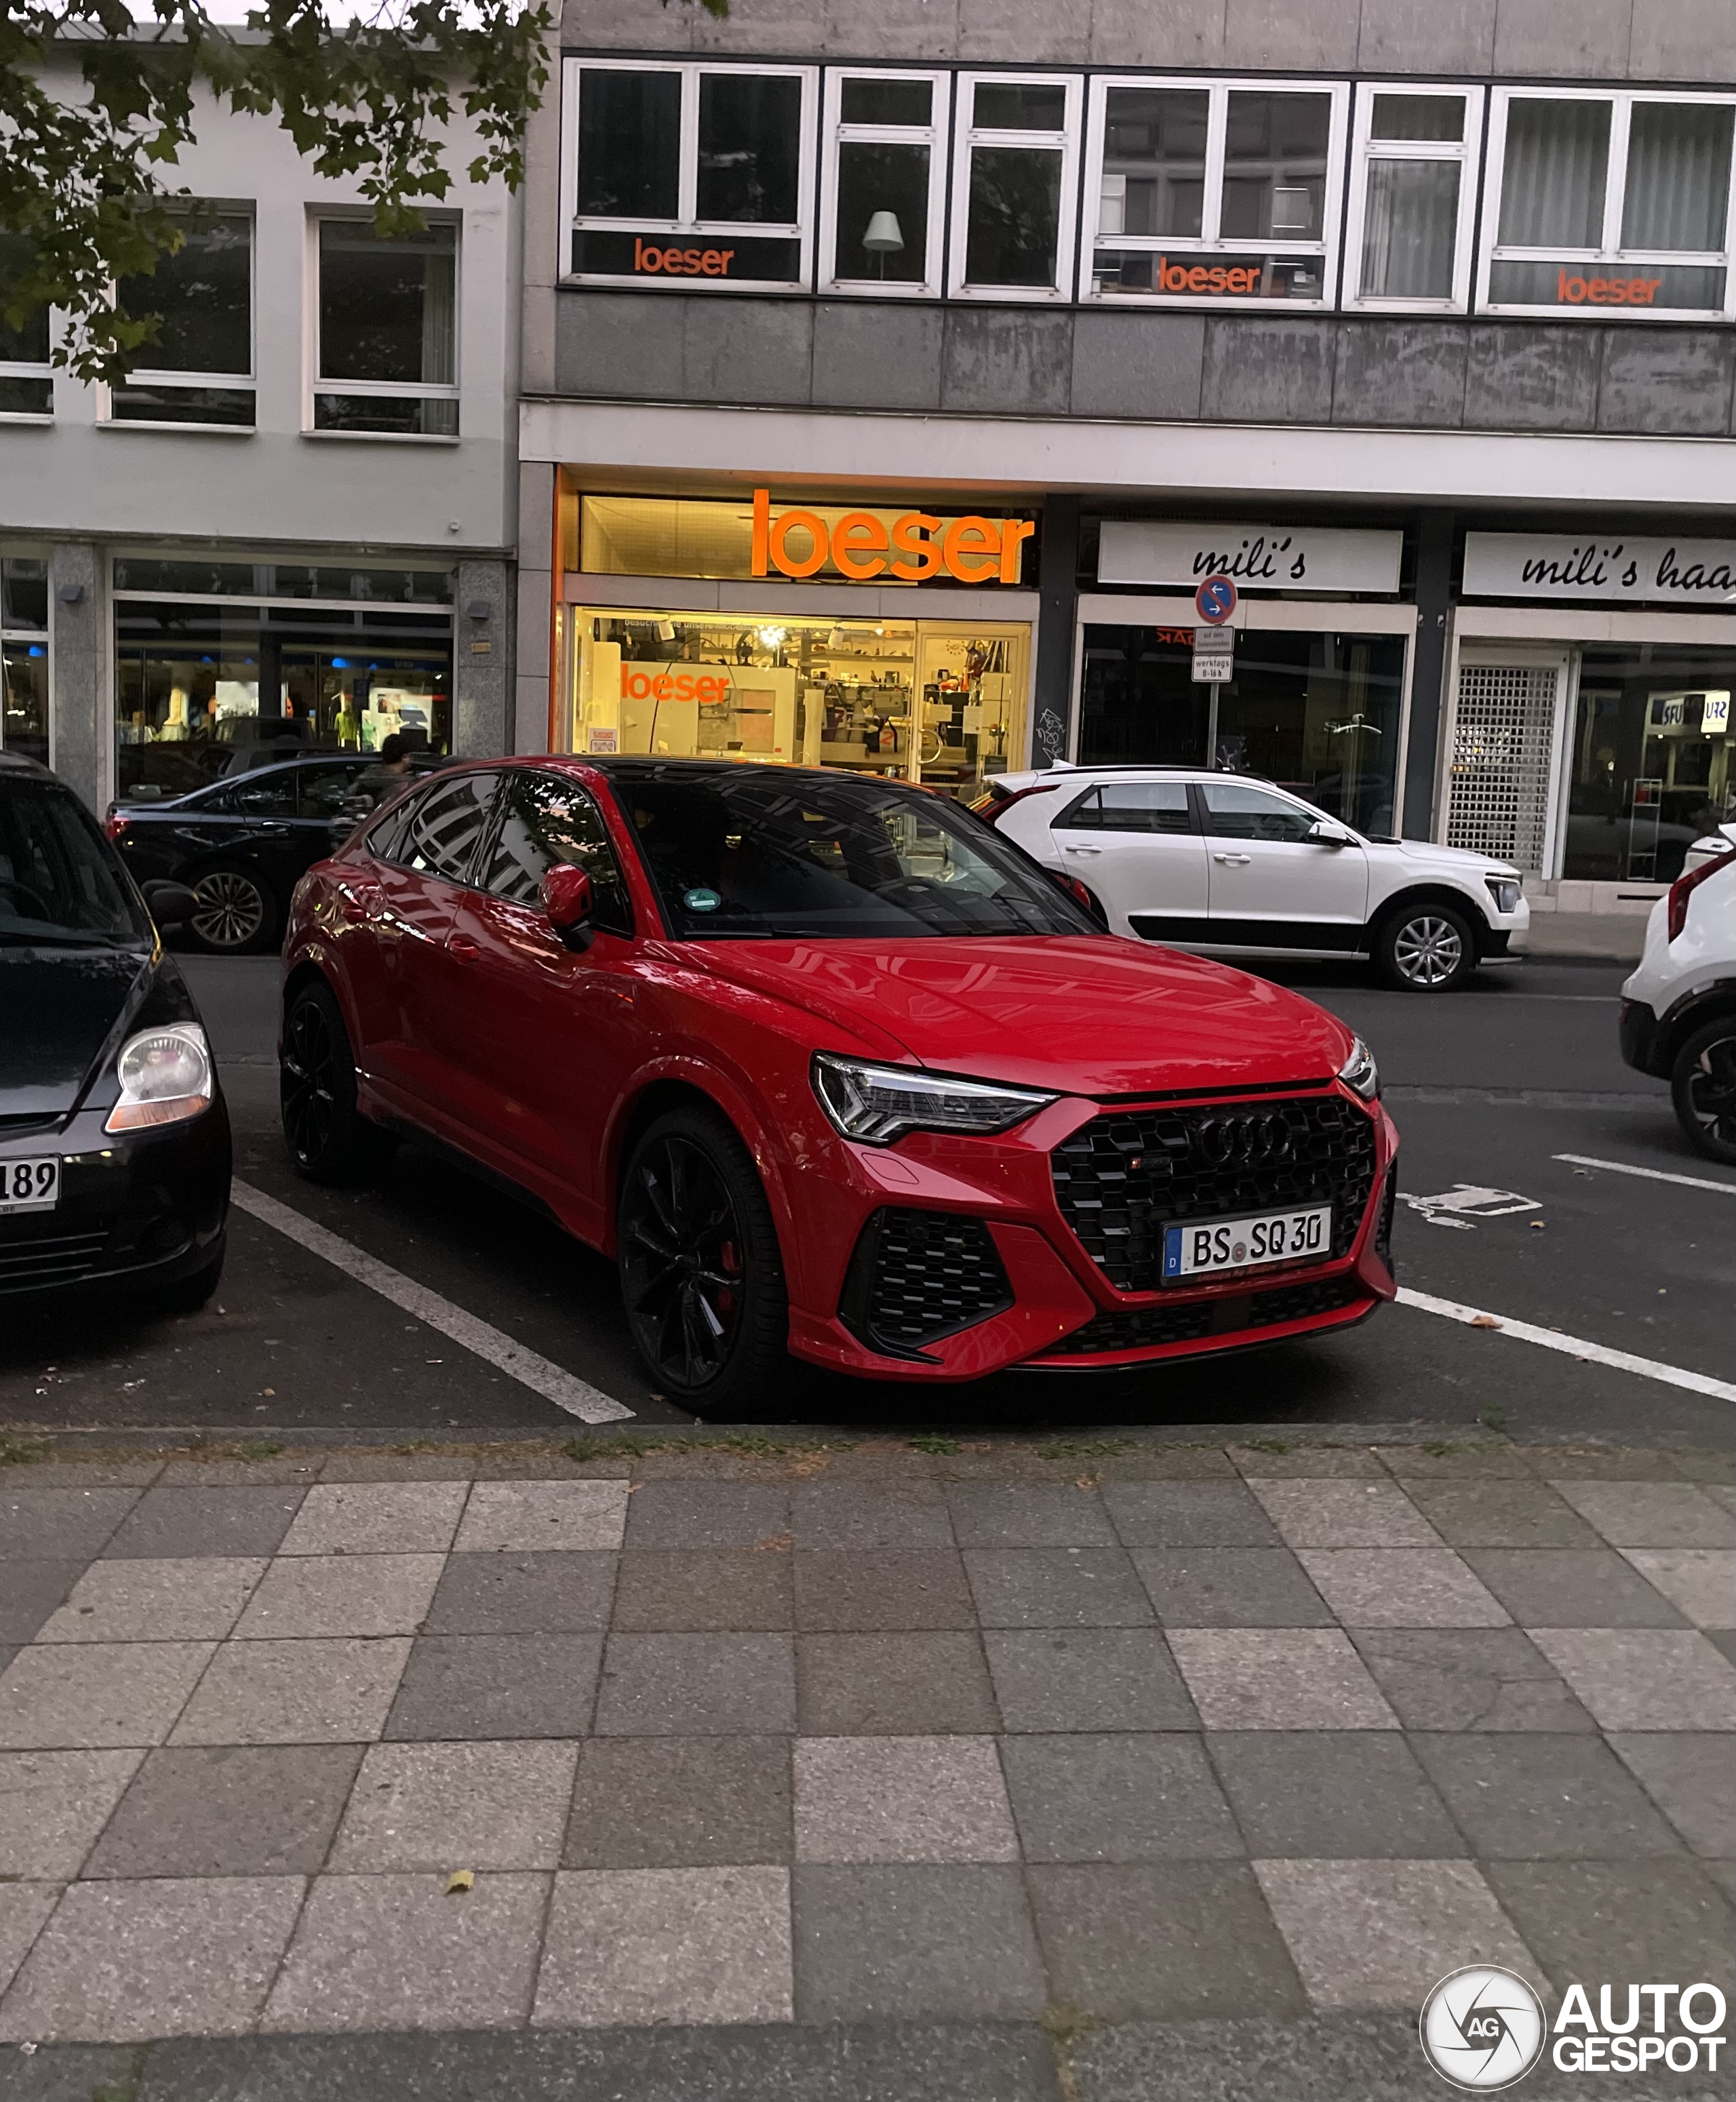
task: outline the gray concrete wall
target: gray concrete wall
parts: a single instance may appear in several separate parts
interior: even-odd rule
[[[1736,335],[1719,328],[1500,322],[1056,311],[584,290],[557,295],[553,392],[588,398],[1155,420],[1718,437],[1736,434]]]
[[[113,702],[108,672],[109,626],[104,565],[91,543],[59,543],[53,549],[50,568],[51,761],[55,772],[98,811],[107,800],[109,754],[113,738]]]
[[[562,43],[571,49],[1000,63],[1414,73],[1725,84],[1731,76],[1731,0],[732,0],[728,19],[720,22],[691,0],[567,0],[561,21]]]
[[[454,752],[463,757],[492,757],[511,749],[509,707],[516,639],[516,615],[512,569],[505,562],[470,561],[458,565],[454,611]]]

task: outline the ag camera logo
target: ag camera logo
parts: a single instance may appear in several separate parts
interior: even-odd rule
[[[1505,1968],[1481,1965],[1450,1973],[1432,1989],[1423,2002],[1420,2021],[1422,2049],[1432,2068],[1450,2083],[1468,2092],[1492,2092],[1512,2086],[1530,2072],[1542,2054],[1547,2034],[1544,2011],[1536,1993],[1525,1980]]]

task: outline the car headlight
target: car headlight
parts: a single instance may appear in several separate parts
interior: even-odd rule
[[[1514,878],[1485,877],[1485,884],[1498,913],[1504,916],[1516,912],[1522,893],[1521,883]]]
[[[1339,1071],[1338,1078],[1365,1100],[1372,1101],[1378,1098],[1380,1092],[1379,1074],[1375,1059],[1361,1037],[1354,1039],[1352,1052]]]
[[[136,1034],[125,1044],[117,1062],[122,1094],[105,1120],[104,1131],[114,1133],[179,1122],[196,1116],[211,1106],[215,1093],[213,1067],[206,1035],[197,1024],[179,1023]]]
[[[810,1074],[815,1092],[830,1122],[842,1136],[862,1142],[886,1146],[908,1132],[918,1129],[989,1135],[1010,1129],[1057,1098],[1054,1094],[930,1073],[922,1069],[872,1064],[821,1053],[814,1056]]]

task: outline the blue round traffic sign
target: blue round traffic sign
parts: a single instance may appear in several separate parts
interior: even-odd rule
[[[1214,575],[1202,581],[1197,590],[1195,601],[1197,611],[1201,620],[1210,624],[1220,624],[1228,620],[1233,614],[1237,602],[1237,595],[1234,582],[1226,575]]]

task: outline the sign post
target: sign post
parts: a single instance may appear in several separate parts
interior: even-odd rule
[[[1220,690],[1234,676],[1234,633],[1229,624],[1238,603],[1236,586],[1228,576],[1215,575],[1202,580],[1195,594],[1196,611],[1203,624],[1194,628],[1192,681],[1208,684],[1210,690],[1207,737],[1208,767],[1216,768]]]

